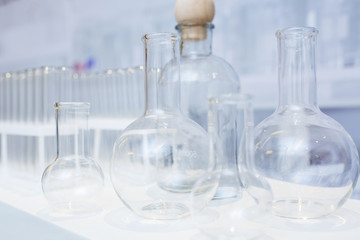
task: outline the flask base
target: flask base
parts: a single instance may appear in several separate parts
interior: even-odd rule
[[[239,189],[238,187],[218,187],[218,188],[212,200],[216,200],[233,199],[238,199],[242,197],[242,193]]]
[[[54,203],[50,206],[52,211],[51,215],[59,217],[74,216],[74,215],[79,216],[90,216],[98,213],[102,211],[102,210],[96,203],[90,202],[62,202],[58,203]]]
[[[173,220],[181,218],[186,216],[190,214],[190,211],[188,207],[183,204],[179,203],[167,202],[158,202],[156,203],[152,203],[145,206],[141,208],[141,211],[137,214],[145,218],[159,220]]]
[[[307,219],[318,218],[323,217],[329,214],[335,210],[335,206],[326,206],[322,203],[312,200],[306,200],[299,199],[295,200],[279,200],[272,203],[272,208],[274,213],[278,216],[287,218],[300,219]]]
[[[185,179],[184,177],[174,176],[172,177],[166,178],[166,180],[161,182],[159,182],[159,187],[164,190],[167,191],[175,193],[186,193],[191,192],[192,189],[196,181],[195,179]]]

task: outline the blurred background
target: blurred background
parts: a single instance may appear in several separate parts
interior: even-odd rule
[[[0,73],[45,65],[63,65],[81,68],[85,64],[92,60],[91,70],[136,66],[143,64],[142,53],[143,47],[140,39],[146,32],[175,31],[174,5],[176,1],[160,0],[153,2],[142,0],[133,1],[117,0],[65,0],[61,1],[45,0],[0,0]],[[319,30],[318,67],[336,70],[359,68],[360,64],[360,29],[359,24],[360,2],[356,0],[256,0],[215,0],[216,10],[213,48],[215,53],[229,61],[240,75],[274,73],[276,69],[276,44],[274,33],[277,29],[292,26],[316,26]]]
[[[0,101],[1,167],[4,172],[19,172],[21,176],[31,173],[38,175],[46,164],[54,158],[54,127],[52,102],[60,100],[74,100],[89,101],[92,105],[92,124],[90,120],[94,144],[91,149],[93,155],[103,161],[110,158],[112,145],[119,131],[142,112],[143,104],[143,74],[141,65],[144,64],[142,36],[146,33],[155,32],[175,32],[174,0],[138,1],[114,0],[0,0]],[[231,64],[240,77],[243,92],[254,95],[255,119],[257,123],[270,114],[277,105],[277,45],[275,35],[277,29],[292,26],[313,26],[319,28],[317,55],[318,101],[322,110],[340,122],[350,134],[360,150],[360,93],[360,0],[214,0],[216,9],[214,21],[215,26],[213,37],[213,54],[223,58]],[[26,150],[18,152],[19,146]],[[71,82],[66,82],[71,74]],[[49,89],[60,89],[53,92]]]
[[[141,39],[144,33],[155,32],[175,32],[174,1],[162,0],[151,2],[144,0],[131,1],[119,0],[65,0],[61,1],[29,0],[0,0],[0,73],[16,71],[43,66],[68,66],[75,70],[100,71],[117,68],[125,68],[143,65],[143,47]],[[244,90],[255,95],[257,100],[270,106],[275,106],[277,86],[276,75],[277,56],[276,41],[274,34],[277,29],[292,26],[316,26],[320,32],[319,36],[317,61],[319,88],[319,102],[323,105],[357,105],[359,97],[356,90],[360,74],[360,0],[226,0],[225,1],[215,0],[216,12],[214,21],[215,27],[213,38],[213,53],[227,60],[240,76]],[[263,90],[258,86],[263,86]]]

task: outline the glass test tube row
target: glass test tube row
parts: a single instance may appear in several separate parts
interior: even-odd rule
[[[10,123],[46,123],[51,122],[54,118],[53,104],[57,101],[82,101],[91,103],[91,113],[92,117],[121,117],[138,116],[144,108],[144,86],[143,67],[112,70],[94,73],[90,72],[77,73],[66,67],[42,67],[18,72],[7,73],[0,75],[0,121]]]
[[[91,119],[108,119],[131,118],[139,116],[144,109],[145,98],[144,79],[144,72],[143,67],[109,70],[102,72],[75,72],[66,67],[43,67],[17,72],[12,72],[0,74],[0,133],[1,137],[0,152],[0,170],[21,176],[27,175],[34,176],[41,172],[46,165],[56,157],[55,131],[55,117],[54,102],[74,101],[89,102],[91,106],[90,111]],[[96,157],[107,159],[111,154],[112,146],[102,146],[113,142],[118,130],[110,131],[106,125],[108,130],[103,132],[100,139]],[[106,121],[96,121],[98,125],[110,124]],[[100,130],[103,126],[97,126]]]

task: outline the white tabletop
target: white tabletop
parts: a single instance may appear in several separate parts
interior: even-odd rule
[[[35,239],[39,240],[46,239],[97,239],[156,240],[194,240],[221,239],[216,237],[210,238],[201,231],[210,232],[206,225],[199,225],[198,221],[191,217],[175,221],[166,221],[146,220],[135,216],[121,203],[109,183],[104,189],[104,193],[98,198],[98,203],[102,210],[87,216],[60,217],[52,215],[47,202],[40,190],[40,183],[31,181],[2,179],[0,186],[0,239]],[[248,209],[256,209],[252,206],[252,201],[246,194],[240,202],[228,206],[226,210],[231,212],[232,217],[222,222],[228,227],[227,231],[238,233],[245,239],[282,240],[296,239],[336,240],[340,239],[355,240],[360,239],[360,200],[349,199],[342,208],[335,213],[325,218],[313,220],[294,220],[271,216],[249,216],[246,220],[235,217],[237,212],[252,212]],[[215,236],[218,227],[222,228],[221,223],[213,228]]]

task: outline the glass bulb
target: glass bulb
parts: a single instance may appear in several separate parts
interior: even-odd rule
[[[104,176],[101,168],[94,160],[87,156],[87,121],[90,107],[88,103],[72,103],[60,102],[55,104],[56,111],[57,149],[57,157],[45,170],[42,177],[42,188],[44,195],[51,204],[55,212],[67,214],[78,214],[90,212],[98,209],[94,201],[103,187],[104,183]]]
[[[113,157],[111,165],[111,179],[115,190],[126,206],[139,216],[152,219],[176,219],[189,215],[191,190],[197,179],[213,170],[214,164],[209,158],[209,142],[207,132],[196,123],[182,115],[180,108],[179,56],[178,40],[175,34],[165,33],[157,33],[144,35],[146,60],[145,64],[146,86],[146,109],[144,115],[128,126],[117,140],[114,146]]]
[[[257,201],[267,205],[277,215],[292,218],[313,218],[325,216],[342,206],[351,193],[358,177],[358,155],[356,147],[350,136],[339,123],[320,111],[316,103],[315,46],[318,31],[314,28],[308,27],[295,27],[277,31],[279,54],[279,104],[275,112],[259,124],[255,130],[255,156],[254,161],[251,165],[252,170],[265,188],[269,193],[265,199],[258,198]],[[253,194],[260,196],[264,194]]]

